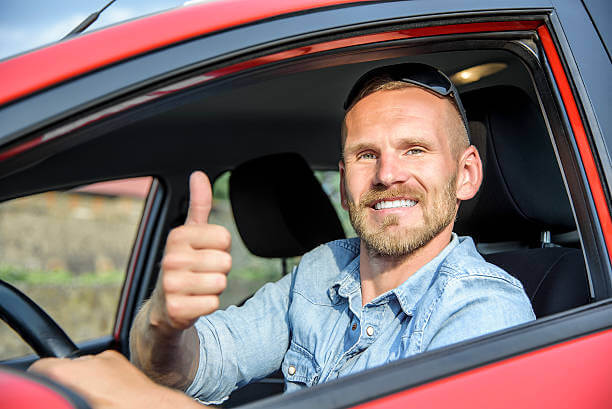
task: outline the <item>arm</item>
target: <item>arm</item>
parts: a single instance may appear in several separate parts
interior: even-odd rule
[[[95,356],[85,356],[73,360],[53,358],[47,358],[38,360],[30,367],[30,371],[37,372],[65,385],[70,387],[83,396],[94,409],[137,409],[141,408],[174,409],[201,409],[203,406],[181,393],[154,383],[134,367],[120,354],[114,351],[107,351]]]
[[[235,389],[257,379],[264,377],[280,367],[289,344],[289,336],[288,309],[290,289],[293,276],[287,275],[277,282],[266,284],[241,307],[231,307],[199,319],[195,325],[200,341],[206,352],[199,357],[199,363],[194,381],[187,391],[188,395],[197,397],[205,402],[220,403]]]
[[[150,300],[146,302],[136,317],[130,336],[130,349],[133,363],[155,381],[175,388],[186,389],[193,381],[197,368],[200,347],[197,335],[193,325],[200,316],[208,315],[216,310],[219,304],[219,295],[226,287],[226,275],[231,267],[231,257],[229,253],[231,237],[226,228],[206,223],[211,208],[212,196],[210,184],[206,176],[201,172],[194,172],[190,179],[190,202],[188,215],[185,225],[173,229],[168,236],[160,274],[156,287]]]
[[[151,307],[154,302],[150,299],[143,306],[137,316],[131,329],[130,342],[131,362],[158,383],[183,390],[194,380],[199,358],[199,341],[195,329],[191,327],[183,331],[176,331],[163,325],[157,320],[151,320]]]

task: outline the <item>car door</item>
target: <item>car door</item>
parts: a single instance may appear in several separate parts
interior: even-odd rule
[[[148,296],[156,280],[164,237],[170,227],[181,221],[186,191],[184,180],[191,168],[176,169],[177,163],[164,162],[165,156],[182,156],[187,164],[197,164],[195,153],[186,153],[179,146],[193,144],[194,132],[177,120],[193,100],[213,112],[215,106],[224,107],[223,97],[234,89],[260,83],[280,84],[285,77],[290,84],[292,73],[305,79],[323,79],[323,88],[338,100],[346,84],[339,85],[343,75],[355,76],[358,64],[441,55],[456,49],[474,55],[481,50],[507,51],[526,67],[528,87],[543,118],[577,226],[578,240],[588,271],[590,303],[506,331],[434,351],[313,388],[295,395],[280,396],[253,405],[271,407],[395,407],[399,405],[425,405],[437,408],[452,403],[467,406],[524,406],[538,399],[550,407],[559,402],[581,402],[596,407],[609,403],[605,379],[610,379],[610,365],[603,365],[612,338],[609,299],[611,297],[609,244],[612,243],[608,171],[610,84],[599,79],[610,77],[610,60],[601,36],[583,3],[573,1],[396,1],[394,3],[307,2],[289,5],[273,2],[257,5],[244,3],[241,9],[222,3],[199,5],[97,32],[6,62],[0,67],[12,79],[0,96],[0,140],[5,148],[0,154],[5,196],[43,189],[34,172],[50,172],[50,180],[59,185],[125,175],[157,175],[137,233],[113,335],[114,346],[127,354],[129,328],[138,307]],[[74,162],[79,157],[90,158],[89,166],[81,167],[79,177],[57,170],[58,157]],[[301,149],[306,156],[313,155],[307,148],[278,138],[248,155],[268,153],[271,149]],[[168,129],[181,131],[171,142],[154,144],[161,136],[152,132],[175,118]],[[21,73],[41,63],[59,62],[44,73],[27,79]],[[157,136],[149,143],[164,148],[137,155],[145,147],[147,131]],[[246,154],[209,168],[213,174],[248,156]],[[104,166],[111,152],[121,165],[118,170]],[[263,114],[251,107],[249,112],[236,107],[235,122],[242,114]],[[339,152],[331,150],[319,162],[330,164]],[[130,38],[111,49],[107,45],[119,38]],[[331,136],[333,124],[322,128]],[[84,57],[77,60],[73,56],[81,51]],[[524,373],[539,374],[528,380]],[[271,131],[261,122],[256,122],[265,131]],[[201,145],[214,153],[213,145]],[[304,125],[303,132],[314,132]]]

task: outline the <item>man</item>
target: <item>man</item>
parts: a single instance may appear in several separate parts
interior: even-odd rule
[[[281,367],[288,392],[533,319],[533,310],[519,282],[498,268],[483,261],[470,238],[458,238],[452,231],[460,201],[474,197],[482,181],[482,167],[478,151],[469,144],[467,121],[456,91],[449,79],[433,67],[420,64],[403,64],[371,70],[356,83],[347,100],[342,133],[341,198],[359,238],[328,243],[306,254],[292,274],[262,288],[244,307],[218,311],[218,295],[223,291],[231,265],[229,233],[224,228],[206,224],[211,204],[210,184],[202,172],[193,173],[190,180],[190,206],[186,224],[173,230],[168,237],[160,279],[152,296],[137,317],[131,334],[132,362],[157,382],[184,390],[206,402],[221,403],[234,389]],[[106,356],[107,363],[120,358]]]

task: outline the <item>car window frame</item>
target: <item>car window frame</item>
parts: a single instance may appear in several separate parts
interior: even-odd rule
[[[472,341],[475,343],[483,342],[488,345],[496,345],[494,340],[515,339],[514,335],[516,335],[522,331],[530,332],[540,329],[544,332],[543,338],[538,341],[530,341],[528,346],[523,342],[518,344],[523,345],[518,349],[522,352],[515,351],[517,355],[554,343],[562,342],[570,338],[582,335],[610,327],[610,318],[602,317],[602,311],[610,312],[610,306],[608,301],[605,300],[598,303],[593,304],[555,316],[546,322],[551,322],[554,320],[562,326],[555,329],[563,328],[565,336],[555,338],[550,336],[553,330],[545,330],[546,325],[539,326],[540,320],[535,323],[529,324],[492,336],[485,337],[485,340],[479,339]],[[557,89],[555,82],[550,83],[551,73],[549,68],[546,73],[547,77],[543,78],[550,87],[549,96],[552,100],[544,104],[550,112],[557,112],[559,118],[563,128],[561,132],[552,132],[556,135],[562,134],[562,138],[566,138],[566,152],[557,152],[565,166],[577,166],[579,169],[581,164],[577,158],[581,156],[571,156],[576,154],[577,149],[573,141],[570,122],[567,117],[563,109],[559,109],[562,104],[562,99]],[[168,205],[167,199],[160,194],[160,196],[156,195],[152,199],[156,207],[156,214],[157,218],[153,217],[150,223],[150,230],[144,229],[149,238],[151,245],[147,248],[151,249],[147,256],[143,255],[136,257],[135,262],[142,260],[144,256],[146,260],[142,262],[140,267],[134,269],[150,273],[155,263],[153,255],[155,246],[155,243],[159,244],[165,230],[167,231],[168,222],[160,222],[163,218],[163,214]],[[576,190],[578,195],[586,194],[587,203],[590,199],[591,202],[585,204],[583,211],[587,213],[587,217],[588,221],[592,222],[594,242],[600,246],[592,251],[597,254],[590,256],[600,260],[602,270],[609,270],[610,268],[605,249],[604,240],[604,235],[599,226],[599,219],[592,203],[589,189],[585,188],[584,181],[585,176],[583,171],[579,171],[574,176],[581,179],[576,181],[566,180],[570,184],[580,182],[582,187]],[[462,348],[469,344],[461,345],[438,351],[441,357],[450,359],[457,358],[456,353]],[[549,15],[547,11],[543,15],[539,12],[529,12],[523,16],[540,17],[544,16],[545,20]],[[592,323],[588,328],[577,318],[592,316],[588,321]],[[570,155],[576,163],[572,164],[567,162],[569,159],[563,159],[563,155]],[[244,52],[238,57],[243,58],[250,53],[252,54],[257,52],[257,50],[249,50],[249,52]],[[432,359],[433,351],[430,355],[425,355],[418,358],[420,359]],[[557,30],[548,23],[548,29],[557,35]],[[410,387],[423,382],[422,379],[413,384],[408,383],[404,386]],[[63,144],[57,143],[58,148],[65,149],[67,144]],[[145,299],[143,298],[136,299],[131,303],[136,306],[140,300]],[[475,18],[469,13],[461,17],[465,18]],[[402,362],[402,365],[414,365],[415,360],[410,363]],[[91,102],[90,106],[94,106],[102,101]],[[580,224],[586,226],[587,220],[582,220]],[[447,371],[438,376],[446,376],[450,373]],[[468,369],[465,366],[460,369],[455,369],[461,371]],[[350,384],[354,381],[348,379],[345,383]],[[216,62],[212,59],[207,61],[209,64]],[[74,143],[82,143],[82,139],[78,141],[70,141]],[[600,254],[606,254],[606,258],[602,259]],[[126,308],[126,310],[133,311],[134,307]],[[556,141],[561,147],[563,142]],[[497,358],[500,359],[507,359],[507,356]],[[179,75],[176,71],[172,75]],[[583,116],[581,121],[586,122]],[[472,365],[480,365],[473,362]],[[364,376],[372,374],[368,372]],[[432,378],[424,382],[430,382]],[[553,328],[553,325],[546,328]],[[226,65],[228,60],[224,60]],[[124,340],[120,344],[124,345]],[[155,80],[159,80],[158,76]],[[83,105],[79,109],[83,109]],[[591,265],[591,261],[587,264]]]

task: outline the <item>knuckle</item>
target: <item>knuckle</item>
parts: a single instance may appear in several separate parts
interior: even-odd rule
[[[105,350],[98,355],[98,357],[108,359],[114,359],[121,358],[122,355],[117,352],[118,351],[110,350]]]
[[[178,261],[176,253],[169,252],[164,255],[164,256],[161,263],[163,271],[170,271],[176,269],[178,266]]]
[[[188,226],[180,226],[171,230],[167,238],[167,244],[171,245],[171,246],[183,244],[188,238]]]
[[[167,238],[167,244],[176,244],[180,237],[181,236],[180,227],[176,228],[175,228],[170,231]]]
[[[62,378],[63,372],[63,368],[62,368],[58,365],[57,365],[45,369],[45,374],[49,377],[53,379],[58,380]]]
[[[182,307],[180,302],[179,302],[175,298],[171,297],[166,300],[166,310],[168,315],[171,319],[175,320],[181,317],[182,311]]]
[[[163,287],[165,293],[168,294],[179,292],[182,286],[182,280],[175,275],[171,274],[165,274],[162,279]]]
[[[228,229],[222,226],[220,226],[218,237],[220,245],[224,248],[229,248],[231,245],[231,234]]]
[[[227,285],[227,277],[223,274],[218,274],[216,277],[216,285],[220,292],[224,291]]]
[[[212,296],[214,297],[210,297],[208,301],[209,305],[211,311],[214,311],[218,309],[220,305],[220,301],[218,296]]]
[[[221,257],[221,268],[223,272],[227,272],[231,270],[232,264],[232,258],[230,253],[224,252],[222,256]]]

